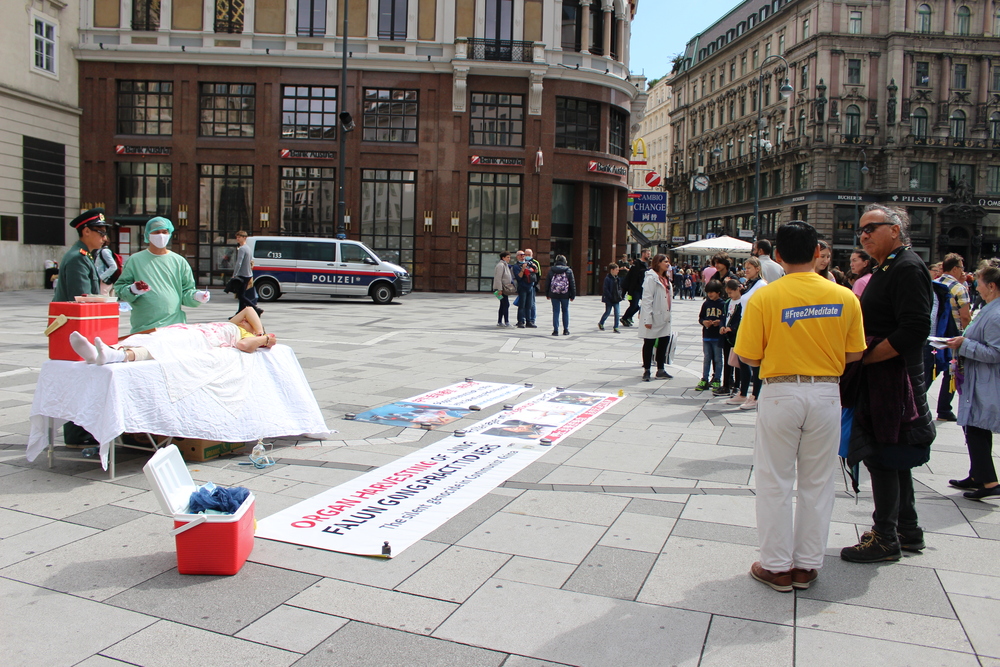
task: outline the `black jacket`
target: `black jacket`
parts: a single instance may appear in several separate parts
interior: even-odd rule
[[[641,298],[642,292],[642,286],[648,266],[641,260],[637,259],[633,265],[629,270],[626,277],[624,287],[626,293],[633,296],[633,300],[636,298]]]

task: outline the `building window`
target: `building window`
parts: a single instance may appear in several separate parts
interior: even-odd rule
[[[282,138],[291,139],[335,139],[337,130],[337,87],[282,85],[282,123],[281,128]]]
[[[968,89],[968,64],[956,64],[954,67],[954,75],[952,88],[963,90]]]
[[[772,187],[771,196],[777,196],[782,193],[782,171],[779,169],[772,171],[771,183],[772,181]]]
[[[785,36],[784,32],[779,34],[778,51],[778,55],[784,55],[785,49]]]
[[[362,169],[362,195],[360,240],[364,242],[384,260],[398,264],[413,275],[414,253],[414,228],[416,192],[415,171]]]
[[[724,87],[725,83],[725,69],[724,67],[720,69],[719,74],[719,86],[720,88]]]
[[[964,139],[966,132],[966,115],[964,111],[960,110],[957,110],[952,113],[950,120],[950,131],[952,139]]]
[[[125,162],[116,164],[117,182],[117,211],[118,215],[157,216],[169,216],[171,211],[171,185],[172,165],[168,163]]]
[[[949,167],[949,176],[948,185],[949,189],[954,190],[963,180],[969,188],[974,184],[974,165],[968,164],[951,164]]]
[[[591,54],[598,55],[605,55],[603,49],[603,36],[605,28],[604,23],[604,11],[601,3],[592,3],[590,7],[590,20],[589,27],[590,33],[587,40],[589,44],[588,50]]]
[[[487,0],[486,7],[486,24],[485,35],[486,39],[503,41],[513,39],[512,27],[513,23],[513,0]]]
[[[23,204],[23,240],[24,244],[64,245],[66,224],[65,196],[66,184],[66,150],[63,144],[27,136],[22,136],[22,176],[21,193]]]
[[[297,35],[302,36],[324,36],[326,29],[327,0],[297,0],[297,22],[296,27]]]
[[[137,31],[157,31],[159,28],[160,16],[160,0],[133,0],[132,9],[132,30]]]
[[[734,121],[736,117],[735,112],[735,101],[730,101],[729,106],[729,120],[730,122]]]
[[[378,9],[378,38],[384,40],[405,40],[407,36],[407,0],[379,0]]]
[[[851,105],[846,109],[845,116],[846,121],[845,126],[845,135],[853,137],[861,134],[861,112],[858,106],[854,105]]]
[[[847,84],[861,84],[861,59],[848,59]]]
[[[470,173],[468,189],[468,228],[466,246],[466,280],[465,289],[469,291],[492,291],[492,280],[500,252],[514,250],[520,241],[521,205],[521,175],[514,174]]]
[[[963,5],[958,8],[956,14],[956,29],[955,31],[957,35],[966,36],[970,35],[971,12],[969,7]]]
[[[610,115],[609,140],[609,153],[622,157],[627,157],[628,137],[628,114],[611,108]],[[711,117],[714,118],[714,111]]]
[[[857,190],[861,188],[861,177],[860,166],[858,162],[854,160],[839,160],[837,167],[837,188],[841,190]]]
[[[925,61],[919,61],[915,63],[915,86],[929,86],[929,62]]]
[[[1000,166],[990,166],[987,168],[986,189],[987,194],[1000,194]]]
[[[172,109],[173,105],[172,82],[164,81],[144,81],[118,80],[117,85],[117,133],[137,135],[172,135]]]
[[[862,33],[862,11],[850,11],[849,18],[848,33],[857,35]]]
[[[245,0],[215,0],[215,14],[214,31],[217,33],[242,33],[244,21],[244,4]]]
[[[932,191],[936,190],[936,163],[917,162],[911,165],[910,175],[911,179],[910,182],[911,190],[924,191]]]
[[[804,91],[808,89],[809,85],[809,68],[808,64],[802,64],[800,71],[800,89]]]
[[[797,191],[801,191],[808,188],[808,184],[807,163],[799,163],[794,165],[794,189]]]
[[[769,40],[765,42],[765,59],[771,56],[771,41]]]
[[[297,236],[330,237],[334,235],[337,219],[337,193],[334,168],[313,167],[282,167],[280,181],[281,199],[282,203],[280,225],[280,233]]]
[[[1000,37],[1000,8],[998,8],[994,17],[993,32],[993,37]]]
[[[1000,141],[1000,112],[994,112],[990,118],[990,129],[989,127],[990,138],[995,141]]]
[[[759,65],[759,49],[754,49],[752,57],[752,66],[755,71]]]
[[[745,182],[742,178],[736,180],[736,197],[735,201],[740,202],[744,201],[745,197]]]
[[[805,110],[801,110],[798,119],[798,129],[797,129],[799,137],[804,137],[806,133],[806,127],[807,119]]]
[[[740,72],[741,76],[745,76],[747,72],[747,58],[744,54],[741,58],[741,70]]]
[[[255,117],[255,84],[201,83],[200,88],[200,107],[201,111],[199,136],[207,137],[253,137]]]
[[[746,115],[746,96],[744,95],[739,98],[739,105],[740,117]]]
[[[0,215],[0,241],[11,241],[16,242],[19,238],[19,220],[18,216]]]
[[[470,127],[470,145],[505,146],[523,146],[524,121],[523,95],[517,95],[497,93],[471,93]]]
[[[803,20],[802,32],[803,36],[803,40],[808,39],[810,35],[810,21],[808,17]]]
[[[41,18],[34,18],[34,57],[33,64],[35,68],[52,74],[56,74],[56,25]]]
[[[994,66],[992,69],[992,81],[991,90],[1000,91],[1000,66]]]
[[[250,214],[253,201],[253,165],[199,165],[199,212],[198,227],[201,232],[202,242],[198,244],[197,254],[196,281],[199,285],[223,285],[231,278],[233,247],[228,242],[239,229],[248,230],[251,223]]]
[[[581,10],[579,0],[563,0],[562,5],[561,46],[563,50],[576,51],[581,51],[581,20],[580,22]]]
[[[931,33],[931,26],[932,12],[931,7],[927,4],[921,4],[917,10],[917,33]]]
[[[557,148],[566,148],[580,150],[595,151],[599,148],[600,110],[600,104],[592,101],[572,98],[556,97],[556,115],[555,144]]]
[[[410,143],[417,143],[418,97],[418,90],[390,89],[373,89],[365,88],[364,93],[363,120],[363,141],[374,141]]]
[[[735,81],[736,79],[736,68],[735,61],[733,61],[730,65],[730,74],[729,78],[731,82]]]
[[[912,133],[915,138],[927,138],[928,126],[928,113],[926,109],[921,107],[919,107],[913,111],[911,118]]]

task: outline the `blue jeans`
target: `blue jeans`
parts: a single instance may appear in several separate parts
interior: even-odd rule
[[[536,321],[536,311],[537,289],[537,283],[532,286],[532,292],[529,317],[528,321],[534,324]]]
[[[518,294],[517,323],[522,324],[535,321],[532,314],[535,306],[534,300],[535,296],[534,287],[530,285],[526,287],[518,285]]]
[[[722,367],[722,341],[718,339],[713,340],[703,339],[703,356],[704,354],[702,381],[708,381],[710,370],[713,370],[712,381],[717,383],[721,381]]]
[[[562,314],[563,324],[563,330],[568,330],[569,324],[569,308],[570,300],[568,297],[564,298],[558,298],[552,297],[551,300],[553,316],[553,330],[558,332],[559,328],[560,310]]]
[[[605,304],[606,308],[604,313],[600,320],[599,325],[602,327],[613,309],[614,315],[614,328],[618,330],[620,321],[619,304],[618,302],[611,304]]]

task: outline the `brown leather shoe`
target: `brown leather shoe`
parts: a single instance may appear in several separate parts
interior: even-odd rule
[[[793,588],[801,590],[808,589],[813,581],[815,581],[818,576],[818,570],[814,569],[809,569],[793,568],[791,571],[791,584]]]
[[[790,592],[793,590],[792,581],[792,571],[780,572],[774,572],[764,569],[759,562],[754,562],[750,571],[750,576],[756,580],[769,586],[774,590],[780,592]]]

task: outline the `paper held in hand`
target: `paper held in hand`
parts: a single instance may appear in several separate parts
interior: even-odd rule
[[[947,342],[951,338],[943,337],[929,336],[927,340],[930,345],[935,349],[939,350],[947,347]]]

